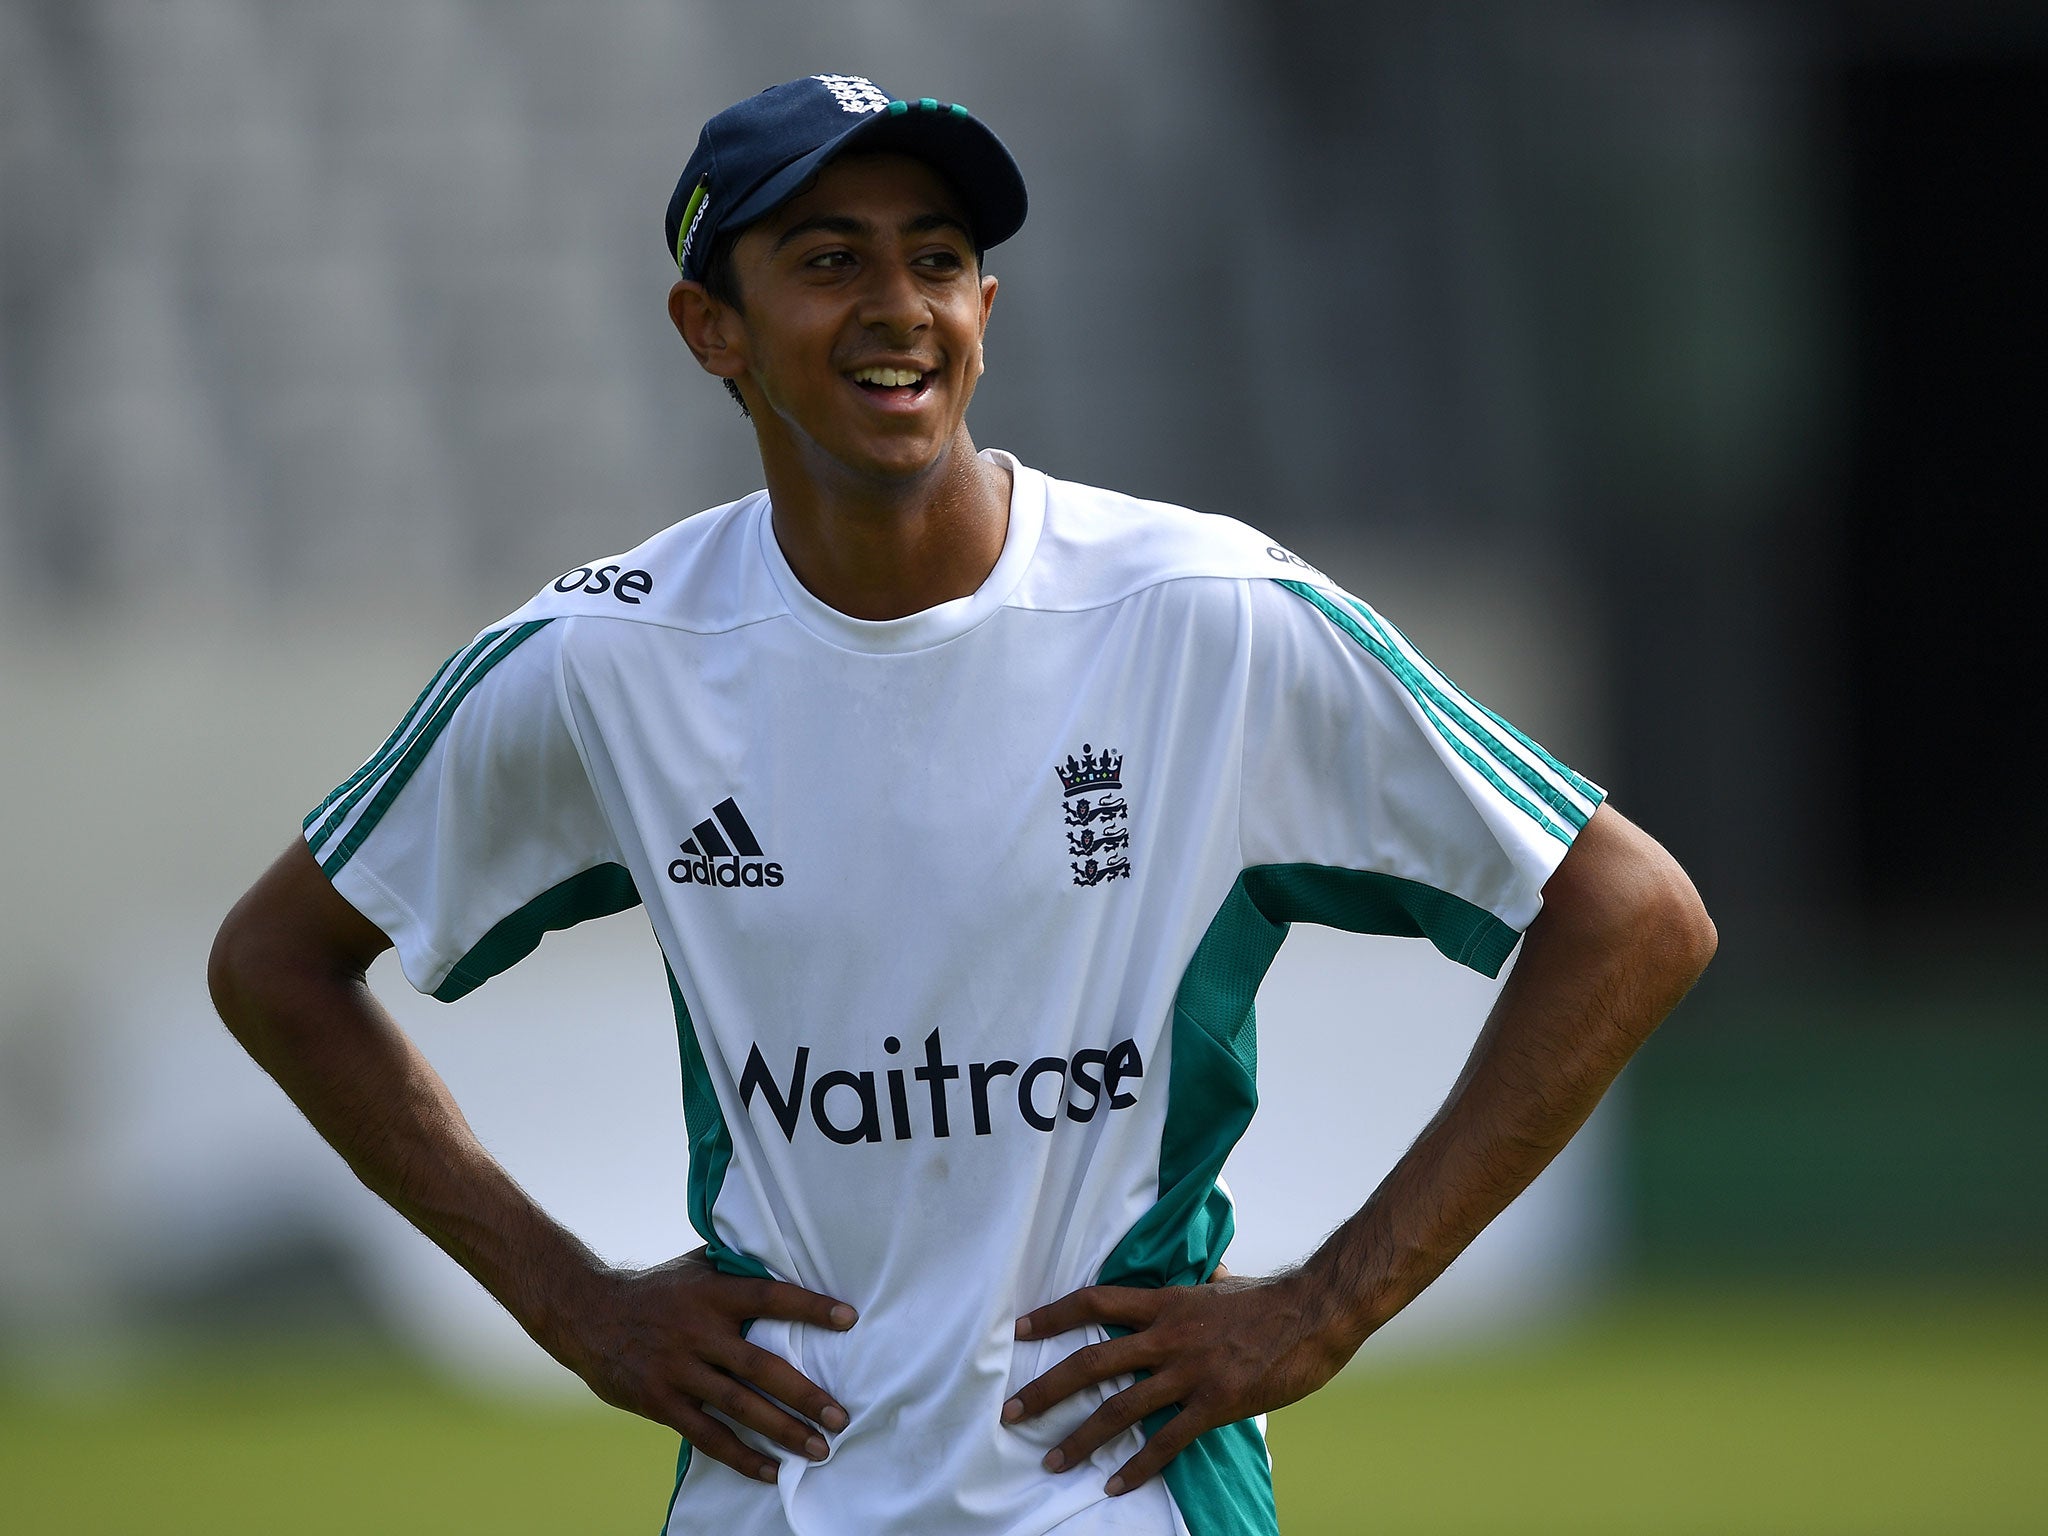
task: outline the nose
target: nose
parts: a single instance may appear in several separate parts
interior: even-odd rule
[[[861,324],[899,339],[910,338],[931,324],[931,305],[906,261],[884,260],[872,263],[857,315]]]

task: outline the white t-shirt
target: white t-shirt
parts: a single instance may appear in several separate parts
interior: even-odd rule
[[[775,541],[765,492],[685,520],[627,554],[567,573],[444,665],[381,751],[307,819],[308,844],[342,894],[390,936],[413,986],[457,998],[529,953],[544,932],[642,902],[667,960],[682,1050],[690,1217],[725,1268],[779,1277],[852,1303],[861,1321],[844,1335],[764,1319],[751,1332],[845,1404],[852,1421],[821,1465],[783,1454],[779,1486],[757,1484],[687,1450],[668,1529],[752,1533],[1246,1532],[1273,1527],[1269,1463],[1255,1423],[1212,1431],[1138,1494],[1106,1501],[1101,1484],[1141,1443],[1135,1429],[1060,1476],[1038,1463],[1115,1385],[1012,1429],[998,1419],[1005,1398],[1099,1332],[1014,1342],[1017,1315],[1089,1283],[1190,1284],[1214,1270],[1232,1231],[1217,1173],[1255,1107],[1253,994],[1293,920],[1429,938],[1445,954],[1492,976],[1541,905],[1540,889],[1603,794],[1462,695],[1390,625],[1304,562],[1240,522],[1056,481],[997,455],[1015,474],[1005,549],[978,592],[896,621],[863,622],[826,607],[795,580]]]

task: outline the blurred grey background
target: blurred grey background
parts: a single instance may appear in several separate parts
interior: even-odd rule
[[[1005,135],[1031,185],[1031,221],[990,263],[1002,280],[974,432],[1051,473],[1245,517],[1348,581],[1473,691],[1603,784],[1693,870],[1724,935],[1714,974],[1646,1052],[1586,1139],[1444,1284],[1439,1330],[1502,1327],[1635,1279],[1781,1273],[2037,1274],[2048,1253],[2043,800],[2036,786],[2044,639],[2022,536],[2044,507],[2043,193],[2048,193],[2048,26],[2038,5],[1154,3],[656,3],[652,0],[0,0],[0,1331],[0,1360],[110,1363],[155,1330],[347,1327],[399,1335],[471,1370],[529,1372],[533,1357],[449,1265],[361,1192],[212,1022],[200,972],[213,925],[313,803],[374,747],[441,656],[559,572],[757,484],[751,434],[668,328],[661,212],[702,118],[743,94],[804,72],[865,72],[894,93],[964,101]],[[634,915],[556,939],[526,967],[453,1010],[392,995],[513,1169],[608,1253],[650,1261],[687,1245],[673,1035],[645,923]],[[1491,993],[1408,948],[1300,936],[1267,991],[1266,1115],[1235,1162],[1246,1268],[1284,1263],[1358,1202],[1446,1088]],[[1310,1048],[1334,1036],[1355,1053],[1355,1081],[1318,1082]]]

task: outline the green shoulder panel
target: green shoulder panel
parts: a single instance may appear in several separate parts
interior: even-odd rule
[[[416,705],[378,754],[307,819],[321,824],[307,839],[330,879],[348,863],[416,771],[467,695],[507,656],[553,620],[533,620],[482,636],[453,664],[445,665],[429,688],[434,697]],[[334,842],[334,834],[366,795],[370,799],[345,836]]]
[[[1333,626],[1381,664],[1404,689],[1443,742],[1503,798],[1553,838],[1568,846],[1606,794],[1579,776],[1495,714],[1458,690],[1396,629],[1359,600],[1328,593],[1300,582],[1282,579],[1276,583],[1319,611]]]

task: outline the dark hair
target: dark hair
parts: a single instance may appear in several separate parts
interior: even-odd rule
[[[722,231],[714,242],[706,259],[703,278],[705,289],[719,301],[744,315],[744,310],[733,260],[734,249],[740,230]],[[744,417],[752,418],[735,380],[728,378],[723,381],[725,389]]]

